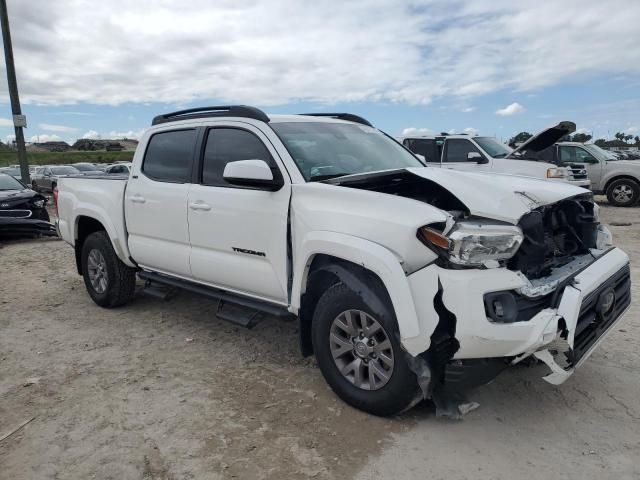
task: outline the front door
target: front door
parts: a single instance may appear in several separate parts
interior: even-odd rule
[[[190,244],[187,217],[187,203],[197,135],[197,129],[178,129],[156,133],[150,138],[142,163],[136,162],[125,192],[125,217],[129,235],[128,244],[133,259],[142,267],[187,278],[191,276],[189,261]]]
[[[584,168],[587,172],[588,177],[594,187],[600,184],[602,176],[602,167],[598,159],[597,159],[589,152],[582,147],[569,145],[561,145],[559,148],[559,155],[561,164],[566,166],[569,165],[575,165]]]
[[[287,243],[288,211],[291,188],[287,174],[276,160],[278,156],[272,145],[260,130],[247,124],[228,122],[225,126],[210,128],[205,132],[198,183],[192,186],[189,193],[188,213],[191,248],[191,271],[195,279],[213,286],[282,304],[288,304],[287,283]],[[271,167],[275,176],[284,174],[285,184],[279,191],[274,192],[253,188],[237,187],[226,182],[223,177],[224,168],[230,161],[264,159]]]
[[[445,144],[444,152],[442,160],[442,167],[450,169],[477,172],[487,172],[491,170],[491,162],[484,153],[469,140],[465,139],[446,139]],[[480,156],[473,159],[469,159],[469,153],[474,153]]]

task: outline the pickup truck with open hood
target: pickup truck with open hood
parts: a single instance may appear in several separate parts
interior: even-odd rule
[[[588,189],[591,183],[584,169],[574,169],[555,164],[542,162],[533,154],[547,148],[566,135],[576,130],[573,122],[564,121],[541,131],[513,150],[492,137],[485,136],[457,135],[443,134],[439,136],[404,136],[397,138],[403,145],[425,160],[428,166],[464,171],[505,174],[543,179],[554,182],[565,182]]]
[[[145,281],[145,291],[162,296],[163,289],[186,289],[218,300],[218,316],[250,327],[262,312],[298,321],[302,354],[315,354],[320,370],[331,387],[345,402],[376,415],[392,415],[406,410],[423,398],[432,399],[441,413],[458,417],[466,408],[465,391],[494,379],[504,369],[534,355],[548,366],[548,382],[561,384],[590,354],[620,319],[630,305],[630,276],[628,255],[614,246],[608,230],[598,222],[598,209],[590,192],[567,183],[426,167],[415,155],[362,118],[351,114],[268,115],[252,106],[229,106],[192,109],[158,116],[141,139],[128,177],[62,177],[56,191],[60,235],[75,248],[77,268],[92,299],[101,307],[118,307],[133,299],[137,275]]]

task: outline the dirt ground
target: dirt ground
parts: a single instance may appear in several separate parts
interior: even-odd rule
[[[640,327],[638,296],[640,281],[640,209],[612,209],[603,204],[602,217],[611,227],[616,243],[628,252],[633,263],[634,301],[628,316],[566,384],[556,388],[541,380],[544,367],[515,367],[470,396],[481,405],[459,422],[435,417],[433,409],[425,403],[399,418],[380,419],[345,406],[327,387],[313,359],[300,358],[295,324],[268,319],[249,331],[216,318],[216,303],[183,292],[169,303],[141,294],[127,307],[107,311],[96,306],[87,295],[81,278],[75,273],[72,248],[57,240],[12,241],[0,245],[0,438],[28,419],[34,420],[0,443],[0,479],[278,479],[301,478],[336,479],[543,479],[640,478]]]

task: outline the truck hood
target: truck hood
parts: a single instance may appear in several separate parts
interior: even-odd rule
[[[566,135],[575,132],[576,128],[576,124],[569,121],[563,121],[555,125],[547,128],[534,135],[511,152],[506,158],[522,156],[526,151],[538,152],[542,151],[556,143]]]
[[[409,197],[448,211],[460,209],[466,209],[471,215],[503,221],[515,225],[523,215],[538,207],[552,204],[567,198],[590,193],[586,190],[563,182],[556,182],[513,175],[474,173],[427,167],[417,167],[404,169],[341,177],[327,182],[343,186],[376,191]],[[406,193],[400,191],[402,182],[407,185]],[[424,179],[424,184],[420,185],[420,179]],[[420,194],[421,189],[426,195]],[[445,199],[446,193],[450,198]],[[426,199],[431,192],[431,197]]]

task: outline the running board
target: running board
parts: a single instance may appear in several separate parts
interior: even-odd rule
[[[156,283],[170,287],[179,288],[220,301],[226,302],[262,312],[285,319],[293,319],[294,315],[289,312],[286,307],[271,303],[254,299],[212,287],[202,285],[189,281],[157,273],[144,271],[140,271],[137,275],[151,287],[152,283]],[[252,324],[255,316],[250,315],[248,321],[244,320],[233,322],[245,326]],[[222,312],[223,308],[219,308],[221,318],[229,320],[233,316],[226,312]],[[247,318],[247,314],[242,316]]]

